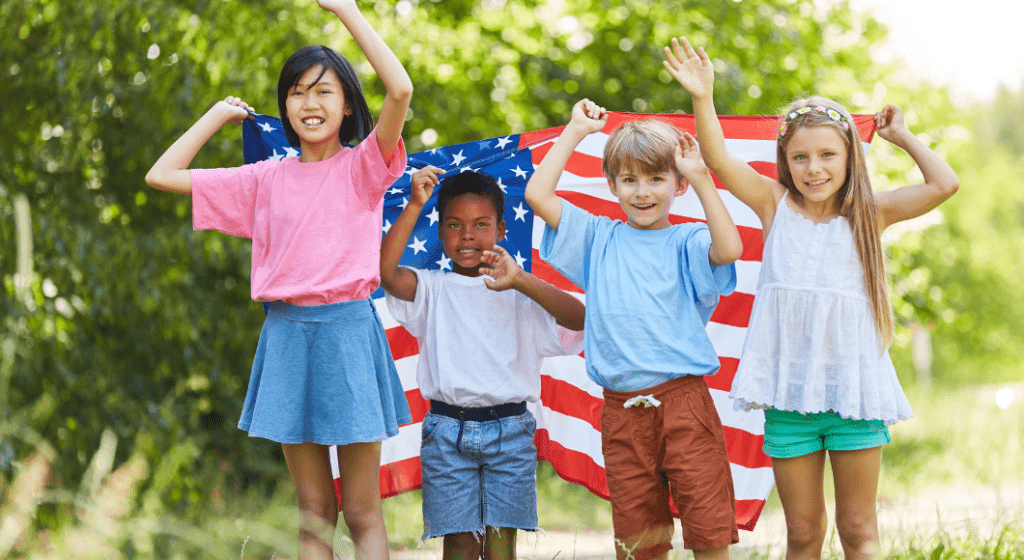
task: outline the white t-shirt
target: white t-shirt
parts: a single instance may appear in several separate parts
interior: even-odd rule
[[[529,297],[515,290],[496,292],[487,288],[482,277],[472,277],[435,270],[410,269],[416,273],[418,282],[414,301],[409,302],[387,295],[387,302],[391,315],[418,340],[420,351],[417,378],[422,397],[461,407],[482,407],[513,402],[538,401],[540,393],[540,369],[543,357],[579,354],[582,349],[583,331],[571,331],[558,326],[554,317]]]

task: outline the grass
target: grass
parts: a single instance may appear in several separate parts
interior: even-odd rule
[[[148,465],[137,455],[120,465],[113,465],[113,449],[117,441],[106,435],[92,462],[93,467],[77,488],[55,488],[48,482],[51,456],[42,440],[35,454],[15,460],[15,467],[0,476],[0,557],[41,559],[56,558],[159,558],[278,559],[294,557],[298,522],[294,492],[282,464],[280,482],[270,491],[233,491],[216,473],[202,480],[219,490],[217,504],[207,504],[208,512],[202,520],[189,522],[160,505],[159,497],[148,492],[161,471],[161,464]],[[995,404],[998,387],[973,387],[959,391],[915,389],[908,392],[918,418],[892,427],[893,442],[885,448],[878,501],[884,506],[955,484],[971,492],[997,492],[1010,485],[1024,486],[1024,387],[1015,387],[1017,398],[1003,409]],[[947,514],[931,528],[906,530],[882,524],[883,542],[889,558],[931,560],[989,558],[998,560],[1024,558],[1024,505],[1010,504],[1009,514],[983,532]],[[542,527],[550,531],[605,531],[611,528],[610,505],[580,487],[561,480],[546,462],[538,470],[539,513]],[[422,529],[419,492],[410,492],[384,501],[385,518],[394,550],[416,549]],[[57,522],[41,528],[35,516],[43,509],[58,510]],[[733,558],[769,558],[775,551],[737,550]],[[558,559],[576,558],[575,550],[558,553]],[[339,530],[338,545],[346,552],[346,536]],[[688,552],[672,553],[671,558],[692,558]],[[771,498],[767,509],[777,508],[777,499]],[[833,547],[824,557],[838,558]]]

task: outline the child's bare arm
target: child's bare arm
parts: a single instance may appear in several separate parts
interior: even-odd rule
[[[150,186],[162,190],[185,194],[191,194],[191,182],[189,168],[191,161],[206,142],[228,122],[238,125],[246,118],[250,118],[249,106],[237,97],[230,97],[218,102],[209,110],[162,154],[147,173],[145,179]]]
[[[584,330],[585,306],[580,300],[527,272],[522,270],[504,248],[495,246],[493,251],[485,251],[482,259],[488,266],[480,269],[482,273],[490,275],[495,280],[483,279],[489,289],[497,291],[516,289],[536,302],[557,320],[556,321],[561,327],[576,331]]]
[[[573,107],[572,118],[533,174],[525,190],[525,199],[536,215],[542,218],[548,226],[557,230],[561,215],[561,200],[556,194],[557,182],[565,166],[576,147],[587,135],[602,130],[607,122],[608,116],[605,109],[584,98]]]
[[[366,20],[359,10],[355,0],[316,0],[321,7],[335,14],[348,30],[385,86],[386,91],[376,128],[376,136],[379,148],[385,161],[390,163],[401,135],[413,90],[413,85],[407,72],[388,46]]]
[[[439,183],[437,173],[444,174],[443,170],[433,166],[427,166],[414,173],[411,179],[412,191],[409,202],[383,239],[380,258],[380,267],[381,283],[385,290],[394,297],[406,301],[414,301],[418,282],[415,272],[398,266],[416,222],[424,206],[429,199],[435,186]]]
[[[879,136],[906,151],[915,160],[923,175],[924,183],[875,193],[875,197],[881,226],[883,230],[892,224],[919,216],[933,209],[953,195],[959,189],[959,179],[951,167],[936,153],[927,146],[905,126],[902,109],[888,104],[884,109],[875,115],[876,131]]]
[[[694,50],[686,38],[672,39],[672,48],[665,47],[665,68],[693,97],[696,130],[703,159],[730,192],[757,213],[763,224],[768,228],[774,215],[775,201],[773,189],[782,187],[776,182],[760,174],[740,158],[727,151],[723,129],[718,119],[713,99],[714,69],[713,64],[703,49]]]
[[[721,266],[729,264],[739,259],[742,253],[742,242],[737,229],[720,196],[712,180],[708,169],[701,157],[699,147],[695,138],[687,132],[679,140],[679,145],[675,154],[675,161],[678,172],[688,181],[696,193],[705,211],[707,223],[713,241],[708,255],[711,266]]]

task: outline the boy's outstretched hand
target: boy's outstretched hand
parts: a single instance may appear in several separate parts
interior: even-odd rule
[[[675,163],[678,173],[684,178],[692,184],[700,184],[702,180],[706,178],[710,181],[710,172],[701,155],[699,147],[696,138],[686,131],[679,139],[679,144],[676,149],[675,154]]]
[[[438,174],[443,174],[447,172],[437,167],[431,165],[427,165],[413,173],[411,179],[411,203],[423,207],[431,196],[435,186],[439,184]]]
[[[606,110],[588,99],[584,98],[575,104],[572,111],[572,115],[570,125],[574,125],[588,134],[601,131],[607,123],[608,119],[608,114]]]
[[[522,271],[515,259],[502,247],[495,245],[492,251],[484,251],[481,260],[487,265],[478,269],[481,273],[491,276],[493,280],[485,278],[484,282],[487,288],[496,291],[504,291],[515,287],[515,281]]]
[[[663,63],[666,70],[695,98],[703,98],[711,95],[713,91],[714,75],[714,68],[713,64],[702,47],[695,51],[686,38],[682,37],[678,39],[672,38],[671,47],[664,47],[665,59]]]

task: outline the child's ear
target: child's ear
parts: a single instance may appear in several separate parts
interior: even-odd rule
[[[610,178],[607,179],[610,190],[613,195],[618,196],[617,193],[617,188],[614,179]]]
[[[504,240],[506,231],[506,225],[504,219],[498,223],[497,230],[497,242],[500,242]]]
[[[681,196],[685,193],[689,185],[688,181],[681,175],[679,175],[678,180],[677,188],[675,192],[675,197]]]

